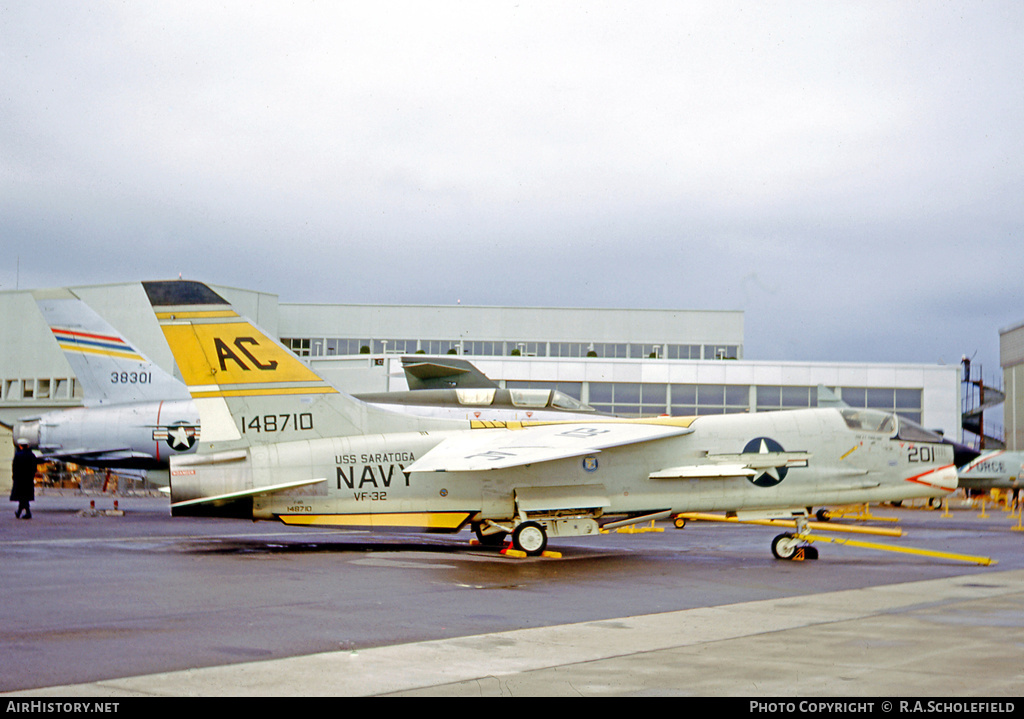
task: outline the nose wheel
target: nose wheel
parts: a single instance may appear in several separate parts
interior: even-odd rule
[[[818,559],[818,550],[802,539],[793,534],[785,533],[777,536],[772,540],[771,550],[774,557],[781,560],[798,561]]]

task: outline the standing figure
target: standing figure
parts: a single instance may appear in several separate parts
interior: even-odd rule
[[[16,450],[12,465],[12,489],[9,500],[18,502],[18,507],[15,513],[16,518],[31,519],[30,501],[34,501],[34,485],[37,461],[36,457],[26,444],[18,444]]]

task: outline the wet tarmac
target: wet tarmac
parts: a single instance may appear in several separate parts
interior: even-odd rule
[[[515,559],[470,544],[470,535],[386,535],[229,520],[170,517],[164,498],[125,498],[97,497],[44,495],[33,504],[33,520],[15,520],[12,506],[0,518],[0,693],[31,697],[426,695],[725,696],[1019,696],[1024,685],[1024,538],[1017,515],[954,502],[948,511],[873,507],[858,526],[900,527],[905,536],[865,541],[994,559],[993,565],[819,543],[818,561],[776,561],[768,548],[778,528],[691,522],[682,531],[662,522],[651,531],[551,540],[560,557]]]

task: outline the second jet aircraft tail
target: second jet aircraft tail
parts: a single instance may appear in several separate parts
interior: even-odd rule
[[[70,365],[81,388],[85,405],[188,399],[190,395],[184,384],[151,360],[82,300],[69,291],[63,291],[58,297],[49,292],[41,292],[36,298],[36,302],[54,337]]]

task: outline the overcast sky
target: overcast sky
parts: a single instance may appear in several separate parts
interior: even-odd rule
[[[1024,4],[1018,0],[803,2],[338,2],[0,2],[0,290],[178,277],[278,293],[281,301],[724,309],[744,311],[747,359],[955,363],[966,353],[998,375],[998,329],[1024,321]]]

